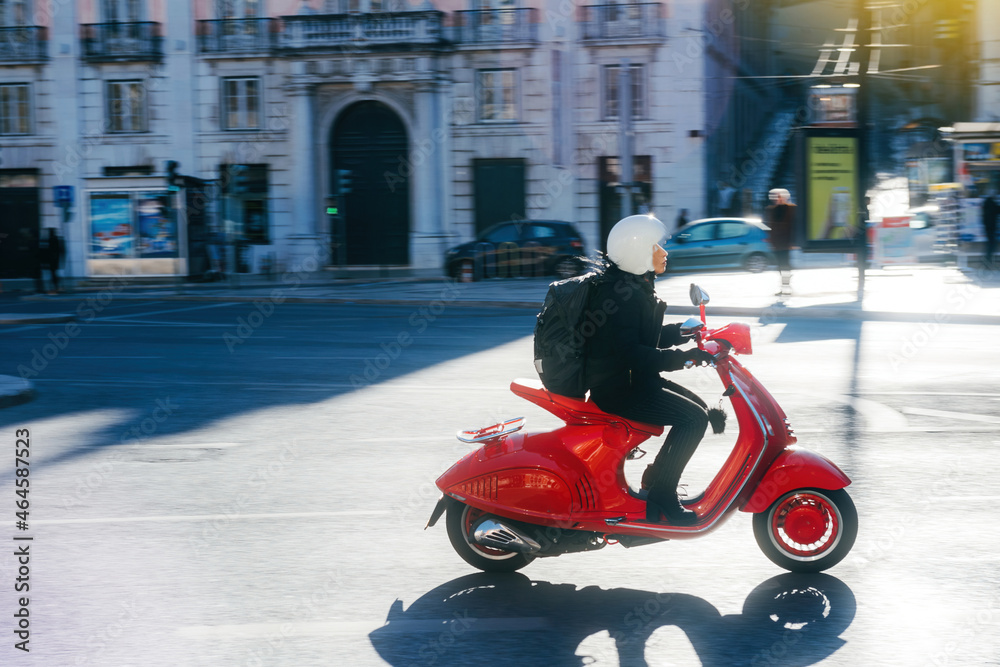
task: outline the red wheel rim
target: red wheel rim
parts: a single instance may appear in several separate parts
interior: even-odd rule
[[[463,513],[462,530],[464,539],[470,547],[484,557],[493,560],[503,560],[517,555],[516,552],[508,551],[479,544],[471,539],[472,527],[479,518],[486,513],[481,510],[467,506]]]
[[[827,497],[817,492],[793,492],[778,501],[772,511],[769,523],[771,540],[777,548],[796,560],[809,561],[818,559],[833,549],[840,540],[842,529],[842,518],[836,505]]]

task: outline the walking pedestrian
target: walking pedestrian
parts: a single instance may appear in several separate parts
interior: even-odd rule
[[[52,288],[47,294],[54,295],[59,292],[59,283],[58,272],[64,254],[63,249],[63,242],[55,228],[48,228],[47,233],[40,236],[37,255],[38,261],[38,266],[36,274],[36,290],[39,294],[45,291],[45,285],[43,271],[48,270],[51,275]]]
[[[997,202],[992,191],[987,194],[983,201],[982,208],[982,222],[986,239],[985,250],[983,260],[983,265],[988,269],[994,268],[993,257],[996,245],[997,219],[1000,214],[1000,206]]]
[[[792,244],[796,211],[796,206],[790,202],[790,195],[787,189],[776,188],[769,191],[769,198],[772,203],[765,211],[767,224],[770,228],[769,241],[772,247],[781,279],[781,290],[774,295],[780,296],[790,292],[791,267],[790,262],[790,251]]]
[[[684,226],[684,225],[688,224],[688,210],[685,208],[681,208],[675,222],[674,234]]]
[[[717,198],[718,214],[721,216],[732,216],[734,212],[734,201],[738,191],[727,182],[721,180],[717,182]]]

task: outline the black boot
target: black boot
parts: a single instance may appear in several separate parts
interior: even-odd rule
[[[696,513],[683,507],[676,493],[671,497],[663,497],[658,494],[654,500],[652,492],[647,501],[647,522],[663,523],[662,516],[666,516],[666,522],[672,525],[687,526],[697,523],[698,518]]]

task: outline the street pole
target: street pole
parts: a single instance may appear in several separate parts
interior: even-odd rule
[[[858,277],[857,300],[859,304],[863,301],[865,282],[865,272],[868,259],[867,247],[868,241],[868,208],[867,193],[869,185],[869,166],[872,152],[869,143],[870,135],[868,125],[868,99],[870,95],[868,71],[871,62],[872,54],[866,51],[871,43],[871,10],[866,7],[866,0],[857,0],[858,18],[858,44],[861,54],[859,61],[859,85],[857,99],[858,153],[857,157],[858,171],[857,175],[858,185],[857,219],[856,224],[857,234],[857,259]]]
[[[633,179],[632,156],[632,119],[631,115],[632,105],[630,66],[629,58],[623,58],[620,65],[619,80],[618,111],[620,131],[619,143],[622,204],[621,215],[622,219],[632,215],[632,183]]]

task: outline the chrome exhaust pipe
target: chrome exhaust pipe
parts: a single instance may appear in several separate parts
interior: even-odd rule
[[[496,517],[486,517],[478,522],[472,532],[473,541],[483,546],[529,554],[539,553],[542,547],[538,542],[516,529],[502,523]]]

